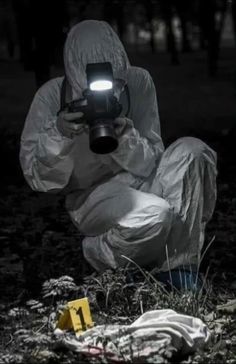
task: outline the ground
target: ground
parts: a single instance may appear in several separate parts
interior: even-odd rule
[[[144,311],[153,308],[172,308],[179,312],[195,315],[203,319],[213,331],[213,340],[209,349],[188,358],[178,358],[178,362],[211,363],[236,363],[236,326],[233,319],[236,309],[236,305],[223,306],[235,297],[236,285],[235,246],[236,168],[234,155],[235,121],[236,108],[234,87],[236,76],[234,61],[236,51],[231,49],[222,49],[218,76],[215,80],[207,77],[204,51],[181,56],[181,66],[171,66],[167,55],[161,54],[150,56],[144,52],[139,54],[130,53],[131,62],[139,66],[146,67],[154,78],[157,90],[163,137],[166,145],[176,138],[187,134],[200,137],[218,152],[218,196],[214,216],[208,225],[205,247],[212,242],[203,259],[200,269],[208,281],[206,290],[199,296],[190,296],[186,293],[171,292],[169,296],[155,287],[141,274],[142,286],[139,279],[128,291],[120,293],[120,286],[127,283],[127,271],[109,272],[101,276],[93,275],[93,270],[83,259],[81,248],[81,237],[70,221],[65,209],[63,198],[57,195],[48,195],[31,191],[22,176],[18,160],[20,134],[23,126],[25,116],[35,91],[33,74],[23,72],[20,65],[15,62],[0,62],[0,103],[1,107],[0,124],[0,158],[2,171],[0,185],[0,238],[1,242],[0,273],[1,304],[0,319],[2,330],[0,345],[1,358],[0,363],[76,363],[79,356],[59,347],[51,335],[53,326],[49,320],[55,313],[62,302],[75,297],[75,293],[81,297],[85,286],[90,299],[92,311],[97,323],[110,322],[122,322],[122,317],[129,323],[141,314],[141,306]],[[42,284],[55,277],[48,290],[49,295],[45,298],[45,290],[41,292]],[[52,74],[57,75],[63,71],[55,67]],[[86,284],[83,277],[90,277],[90,285]],[[32,298],[38,301],[32,304]],[[47,297],[54,297],[49,302]],[[72,277],[60,279],[64,276]]]

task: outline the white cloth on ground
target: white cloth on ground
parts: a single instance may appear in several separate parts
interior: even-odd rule
[[[164,359],[170,359],[173,354],[184,355],[192,354],[198,349],[202,349],[209,344],[211,336],[210,331],[200,318],[179,314],[173,310],[167,309],[155,310],[146,312],[130,325],[102,325],[89,329],[80,335],[75,339],[65,337],[61,339],[65,346],[72,350],[83,353],[98,360],[106,360],[106,358],[120,362],[124,361],[129,362],[156,363],[165,362]]]

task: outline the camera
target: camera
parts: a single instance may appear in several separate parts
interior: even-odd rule
[[[103,63],[89,63],[86,67],[87,80],[89,88],[84,91],[82,99],[72,101],[67,105],[68,109],[68,112],[83,112],[83,118],[89,127],[89,142],[90,148],[94,153],[101,154],[105,154],[113,152],[118,146],[118,140],[115,133],[114,123],[114,119],[118,117],[122,110],[122,106],[114,95],[113,84],[113,74],[112,67],[110,62],[105,62]]]

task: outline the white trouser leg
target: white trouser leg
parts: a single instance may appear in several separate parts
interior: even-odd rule
[[[204,233],[206,224],[212,216],[214,210],[216,199],[216,177],[217,173],[216,166],[216,153],[207,145],[198,139],[190,137],[185,137],[178,140],[169,146],[164,153],[151,189],[154,194],[156,189],[159,189],[161,183],[162,191],[162,197],[169,203],[173,210],[173,224],[169,235],[167,244],[170,266],[172,268],[182,265],[195,264],[199,264],[200,254],[204,241]],[[168,265],[165,258],[162,263],[162,270],[168,270]]]
[[[71,217],[82,233],[86,236],[83,241],[83,248],[84,256],[95,269],[101,271],[107,268],[113,268],[126,265],[128,261],[120,256],[124,255],[143,265],[154,261],[158,263],[159,255],[159,251],[163,250],[171,225],[172,213],[169,204],[163,199],[152,194],[139,191],[127,186],[123,183],[112,180],[98,187],[93,191],[79,210],[69,212]]]

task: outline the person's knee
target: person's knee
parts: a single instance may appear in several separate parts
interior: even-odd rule
[[[151,201],[149,201],[149,203],[143,211],[146,215],[146,220],[153,225],[154,225],[158,224],[163,226],[167,226],[171,223],[172,219],[172,209],[169,203],[164,199],[159,197],[152,194],[151,195]]]
[[[159,202],[158,200],[157,213],[159,223],[161,223],[163,227],[169,227],[172,221],[172,213],[173,215],[172,209],[167,201],[163,199],[161,199],[161,204],[159,199]]]
[[[215,151],[210,148],[206,143],[199,139],[194,137],[183,137],[176,140],[177,141],[173,143],[173,151],[180,156],[189,155],[191,155],[194,159],[198,159],[202,158],[207,157],[207,159],[214,163],[216,163],[216,155]]]
[[[179,139],[178,138],[177,142],[182,152],[183,153],[188,154],[192,154],[197,157],[201,156],[208,147],[203,141],[197,138],[193,137],[184,137]]]
[[[172,209],[167,201],[154,195],[150,194],[141,206],[137,206],[137,208],[128,215],[124,216],[124,218],[120,220],[118,225],[116,227],[119,231],[120,236],[125,240],[145,239],[154,234],[154,235],[169,230],[172,222]]]

